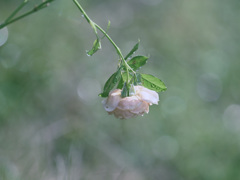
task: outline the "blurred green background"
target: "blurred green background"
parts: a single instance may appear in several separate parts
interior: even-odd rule
[[[141,40],[139,54],[144,55],[151,55],[147,65],[140,72],[154,74],[164,81],[168,88],[166,92],[160,94],[160,104],[151,107],[148,115],[123,121],[108,115],[104,110],[101,103],[102,99],[98,95],[101,91],[106,80],[116,70],[117,56],[114,49],[105,38],[102,42],[102,50],[89,58],[86,53],[91,47],[95,37],[94,33],[72,1],[56,0],[46,9],[8,26],[8,41],[0,47],[0,180],[167,180],[236,180],[240,179],[240,52],[240,0],[234,0],[100,0],[86,0],[80,1],[88,14],[95,22],[106,29],[108,19],[111,22],[110,34],[125,55],[139,39]],[[0,22],[4,21],[11,12],[20,4],[20,0],[0,0]],[[33,0],[21,12],[29,10],[41,1]]]

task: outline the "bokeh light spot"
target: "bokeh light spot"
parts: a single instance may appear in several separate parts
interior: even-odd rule
[[[146,5],[151,6],[155,6],[162,2],[162,0],[147,0],[149,1],[144,0],[140,0],[140,2]]]
[[[200,77],[197,83],[197,92],[201,99],[202,99],[205,101],[210,102],[217,101],[219,98],[221,94],[222,90],[222,83],[218,76],[214,74],[210,73],[206,73],[208,74],[204,74],[201,76]]]
[[[229,129],[233,131],[235,131],[240,132],[240,105],[235,104],[231,104],[233,105],[230,105],[226,108],[224,112],[223,117],[224,126]]]
[[[181,98],[177,96],[171,96],[164,100],[162,107],[163,111],[169,114],[174,114],[183,112],[186,108],[186,102]]]
[[[13,44],[7,44],[7,45],[1,48],[0,61],[0,63],[4,66],[2,67],[9,68],[10,68],[16,65],[19,60],[20,54],[21,56],[21,51],[19,47],[17,45]]]
[[[83,78],[80,82],[77,90],[78,92],[79,97],[85,102],[89,104],[95,103],[96,99],[98,98],[97,93],[98,95],[101,91],[100,83],[94,79],[88,78]]]
[[[7,104],[6,98],[5,97],[1,91],[0,92],[0,113],[3,113],[5,111]]]
[[[0,29],[0,45],[1,47],[4,43],[5,45],[6,40],[7,42],[8,36],[8,31],[7,27],[3,27],[5,28]]]
[[[173,159],[177,154],[179,149],[179,145],[177,141],[173,138],[169,136],[163,136],[156,140],[156,141],[153,145],[152,150],[155,156],[159,157],[160,159],[167,160]]]

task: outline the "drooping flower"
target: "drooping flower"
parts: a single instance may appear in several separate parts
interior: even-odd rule
[[[135,93],[131,96],[126,97],[122,98],[121,95],[122,90],[120,89],[116,89],[111,91],[106,99],[102,102],[105,109],[109,114],[113,114],[118,118],[122,119],[126,119],[138,116],[138,115],[142,115],[149,112],[149,105],[156,104],[158,104],[159,98],[158,93],[155,92],[142,86],[134,86],[134,89]]]

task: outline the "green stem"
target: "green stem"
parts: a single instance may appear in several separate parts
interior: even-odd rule
[[[12,19],[17,13],[18,12],[23,8],[21,7],[24,7],[28,1],[29,0],[24,0],[22,4],[7,18],[3,24],[0,24],[0,29],[4,28],[6,26],[19,20],[23,18],[40,10],[44,8],[48,7],[48,3],[49,3],[54,0],[49,0],[42,3],[35,7],[31,10],[13,19]]]
[[[92,21],[88,16],[82,7],[77,0],[73,0],[73,1],[75,4],[79,9],[84,16],[88,23],[90,23]]]
[[[130,79],[129,76],[129,70],[131,70],[135,75],[135,72],[128,64],[124,58],[122,53],[120,49],[112,39],[100,26],[95,23],[96,28],[100,30],[107,38],[114,47],[116,49],[117,53],[120,57],[122,61],[123,62],[127,72],[127,84],[129,80]]]
[[[114,47],[117,52],[117,53],[120,57],[120,58],[124,65],[126,69],[127,73],[127,83],[128,83],[130,78],[129,77],[129,70],[133,72],[135,75],[135,72],[128,64],[125,60],[120,49],[112,39],[106,32],[105,30],[104,30],[97,24],[91,20],[82,7],[77,0],[73,0],[73,1],[79,9],[84,16],[88,23],[92,26],[95,31],[96,34],[96,28],[102,32],[107,38]]]
[[[28,0],[24,0],[19,6],[20,7],[16,8],[14,12],[7,18],[5,22],[7,22],[11,20],[24,6],[29,2]]]

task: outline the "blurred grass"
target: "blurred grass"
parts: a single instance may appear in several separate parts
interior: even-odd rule
[[[112,21],[109,33],[125,54],[139,39],[141,40],[139,53],[143,55],[151,55],[149,62],[141,71],[155,75],[166,83],[168,90],[160,95],[160,102],[158,106],[151,106],[149,114],[139,118],[122,121],[107,115],[101,104],[101,98],[97,96],[109,76],[116,70],[117,57],[113,48],[107,40],[103,40],[101,51],[89,58],[85,52],[91,48],[94,37],[91,29],[72,2],[56,0],[48,8],[20,21],[8,26],[9,36],[7,43],[0,47],[0,180],[26,180],[35,179],[50,180],[54,179],[85,180],[95,179],[135,180],[183,180],[236,180],[240,178],[240,130],[240,110],[239,35],[240,25],[238,21],[240,13],[240,2],[236,0],[225,1],[221,0],[206,1],[189,0],[155,1],[134,0],[126,1],[82,1],[82,5],[91,18],[103,27],[107,27],[107,20]],[[20,2],[16,0],[0,1],[0,21],[4,20]],[[37,1],[32,1],[28,9]]]

